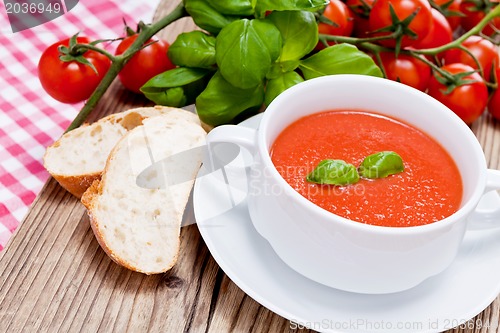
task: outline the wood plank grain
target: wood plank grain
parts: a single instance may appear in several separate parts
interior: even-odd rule
[[[100,248],[93,235],[83,206],[52,179],[47,182],[35,201],[24,221],[0,256],[0,332],[215,332],[306,332],[310,331],[292,329],[289,321],[273,313],[250,298],[230,280],[218,266],[208,251],[195,225],[182,228],[180,254],[178,264],[166,274],[149,276],[129,271],[113,263]],[[125,91],[116,81],[91,116],[90,122],[105,115],[132,107],[150,104],[145,99]],[[473,129],[485,149],[490,168],[500,168],[500,129],[497,123],[487,116],[475,123]],[[486,322],[499,326],[500,298],[497,298],[489,307],[474,319],[473,323]],[[179,32],[192,30],[195,26],[189,18],[185,18],[161,32],[161,37],[172,42]],[[477,325],[472,328],[458,328],[448,332],[498,332],[498,328]],[[177,1],[163,0],[154,18],[164,15],[177,5]],[[194,220],[192,205],[187,208],[184,218],[186,224],[191,224]]]

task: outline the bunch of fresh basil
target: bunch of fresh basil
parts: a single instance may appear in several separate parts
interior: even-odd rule
[[[201,121],[214,126],[231,122],[261,108],[263,104],[267,105],[284,90],[302,81],[324,75],[348,73],[382,76],[381,72],[372,59],[352,45],[340,44],[329,47],[310,55],[318,42],[318,26],[314,12],[322,11],[328,0],[184,0],[185,9],[200,28],[207,32],[195,31],[180,34],[169,49],[168,56],[178,67],[158,75],[146,83],[141,89],[145,96],[157,104],[179,107],[196,102],[196,108]]]

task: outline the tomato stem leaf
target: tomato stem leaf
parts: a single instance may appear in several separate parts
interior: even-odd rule
[[[95,66],[87,59],[82,55],[76,56],[77,57],[70,55],[62,55],[59,57],[61,61],[68,62],[75,61],[84,65],[91,67],[93,71],[94,71],[97,76],[98,72]]]

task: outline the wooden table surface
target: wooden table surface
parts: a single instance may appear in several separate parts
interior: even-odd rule
[[[294,332],[288,320],[266,309],[241,291],[223,272],[211,256],[200,235],[195,224],[182,228],[180,256],[177,265],[170,271],[162,275],[148,276],[130,271],[113,263],[100,248],[91,230],[85,210],[79,201],[60,187],[56,181],[50,179],[39,194],[22,224],[5,249],[0,254],[0,332],[249,332]],[[109,90],[88,121],[92,121],[106,115],[136,106],[148,105],[147,101],[122,89],[116,81]],[[500,168],[500,127],[486,115],[474,124],[473,129],[483,146],[490,168]],[[500,323],[500,297],[476,317],[484,322]],[[194,24],[188,19],[183,19],[161,33],[163,38],[172,41],[179,32],[193,30]],[[176,5],[177,1],[164,0],[157,10],[156,17],[162,16]],[[465,329],[456,329],[448,332],[499,332],[498,328],[473,327]],[[194,221],[191,203],[185,214],[185,220]]]

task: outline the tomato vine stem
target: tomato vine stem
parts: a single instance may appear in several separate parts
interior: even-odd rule
[[[319,40],[324,42],[331,41],[342,43],[357,44],[368,43],[377,42],[375,41],[394,39],[402,34],[401,32],[397,31],[390,34],[380,36],[372,37],[358,38],[356,37],[340,36],[324,34],[319,34]]]
[[[82,53],[88,50],[91,50],[100,53],[104,55],[112,61],[117,61],[117,57],[113,55],[105,50],[101,48],[91,44],[75,44],[73,48],[78,52],[82,52]]]
[[[79,48],[91,50],[102,53],[108,57],[113,62],[103,79],[81,109],[78,114],[66,130],[65,133],[81,126],[94,108],[123,67],[134,54],[143,48],[143,44],[147,42],[152,37],[161,30],[173,22],[187,15],[182,1],[175,9],[158,21],[152,24],[139,23],[141,30],[133,44],[122,54],[118,56],[114,56],[96,46],[84,44],[77,44]]]

